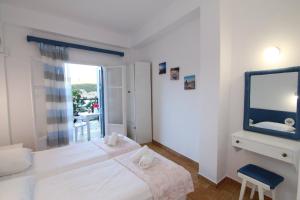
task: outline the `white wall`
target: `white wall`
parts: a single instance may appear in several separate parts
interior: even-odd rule
[[[229,129],[229,120],[228,114],[230,109],[229,105],[230,101],[230,81],[231,77],[232,55],[231,51],[232,39],[232,18],[231,9],[234,5],[229,1],[225,0],[221,0],[220,3],[220,65],[219,100],[220,112],[219,116],[218,147],[218,159],[217,182],[219,182],[226,176],[227,150],[228,146],[227,141],[231,139],[228,137]]]
[[[1,21],[7,23],[21,26],[40,30],[72,37],[91,41],[101,43],[118,46],[126,48],[130,46],[129,39],[126,35],[120,34],[103,27],[99,26],[89,26],[85,24],[78,23],[78,22],[48,14],[42,12],[38,12],[31,10],[17,7],[1,3],[0,5]]]
[[[201,124],[199,131],[199,174],[207,178],[216,183],[219,181],[219,177],[224,175],[218,175],[219,169],[219,161],[223,138],[220,139],[221,134],[220,130],[220,111],[221,107],[220,90],[221,81],[220,68],[220,0],[214,1],[201,0],[200,9],[200,49],[199,53],[200,59],[200,78],[201,82],[200,87],[200,104],[201,110],[198,123]]]
[[[33,43],[27,43],[26,38],[27,34],[31,34],[56,39],[61,39],[65,41],[76,41],[80,43],[87,44],[97,47],[107,48],[125,51],[126,55],[126,49],[113,47],[113,46],[99,44],[62,36],[46,33],[16,25],[5,23],[4,26],[4,39],[7,55],[5,58],[5,66],[7,73],[7,82],[9,106],[9,113],[11,128],[11,132],[12,142],[15,143],[22,142],[28,147],[35,147],[34,140],[34,117],[32,97],[31,80],[31,64],[33,59],[39,59],[38,47]],[[116,65],[128,62],[128,57],[122,58],[103,54],[71,49],[69,51],[71,63],[98,65]]]
[[[10,144],[9,124],[8,117],[8,111],[7,106],[8,108],[7,94],[6,75],[5,67],[4,62],[4,55],[0,55],[0,112],[0,146],[2,145],[6,145]]]
[[[30,61],[33,50],[27,46],[25,39],[26,37],[26,30],[5,26],[4,29],[5,44],[8,48],[9,55],[5,57],[5,65],[7,73],[7,85],[8,89],[9,113],[11,128],[11,135],[13,143],[17,143],[22,142],[25,146],[32,147],[33,145],[33,117],[31,95],[31,90]]]
[[[201,111],[200,96],[200,89],[202,81],[200,77],[199,40],[200,29],[199,24],[199,15],[198,17],[167,33],[159,39],[146,46],[134,50],[134,60],[143,60],[152,62],[152,70],[153,110],[153,139],[198,162],[199,154],[199,132],[201,124],[199,121]],[[192,74],[196,74],[196,90],[184,90],[183,76]],[[171,67],[180,67],[180,80],[176,81],[171,81],[169,71]],[[158,75],[158,63],[167,61],[167,74],[163,75]]]
[[[135,59],[145,59],[153,62],[153,75],[154,135],[154,139],[182,154],[199,162],[199,174],[217,183],[226,175],[226,157],[229,126],[227,114],[229,109],[229,98],[231,54],[228,50],[231,43],[230,29],[227,25],[231,23],[229,13],[227,9],[220,13],[221,2],[225,5],[229,5],[224,1],[195,0],[187,2],[184,6],[181,1],[176,1],[160,16],[155,17],[150,23],[145,25],[141,31],[136,34],[144,33],[142,32],[152,28],[153,35],[144,34],[146,40],[139,45],[146,45],[146,47],[137,47],[136,51],[138,55]],[[181,83],[173,83],[169,81],[167,77],[157,75],[158,63],[166,60],[170,66],[181,66],[181,72],[190,71],[196,74],[197,78],[197,91],[182,91]],[[187,24],[193,23],[193,34],[191,34]],[[192,67],[188,67],[188,62],[192,63]],[[183,98],[186,102],[177,102]],[[183,109],[182,104],[187,102]],[[162,19],[159,23],[156,19]],[[171,16],[175,19],[167,18]],[[137,37],[138,40],[143,37]],[[192,93],[186,97],[186,94]],[[189,148],[185,148],[188,144]],[[189,140],[192,138],[196,140]]]
[[[200,0],[192,0],[186,1],[178,0],[174,0],[170,5],[164,9],[164,11],[157,15],[153,15],[151,19],[146,23],[140,29],[133,33],[130,39],[132,47],[142,45],[142,44],[151,42],[169,31],[173,28],[179,25],[184,21],[189,21],[193,17],[199,16],[199,10]]]
[[[244,72],[252,70],[268,69],[293,66],[300,64],[300,59],[299,55],[300,49],[300,25],[299,27],[300,19],[299,12],[300,2],[297,0],[288,0],[284,1],[278,0],[250,0],[244,1],[236,0],[232,0],[234,4],[232,8],[232,60],[231,81],[230,104],[230,111],[227,117],[230,117],[230,129],[229,133],[233,133],[242,129],[244,92]],[[296,171],[291,165],[275,160],[245,151],[236,152],[229,142],[228,145],[227,168],[227,175],[238,180],[236,174],[236,170],[243,165],[249,163],[254,163],[283,175],[285,179],[284,183],[278,188],[279,199],[291,200],[296,199],[297,175]],[[279,62],[272,64],[267,63],[263,58],[263,50],[270,46],[278,46],[281,50],[281,58]]]

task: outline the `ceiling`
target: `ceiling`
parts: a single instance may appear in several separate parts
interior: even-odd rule
[[[128,34],[137,30],[150,20],[152,16],[154,16],[164,11],[174,0],[0,0],[1,3],[5,3],[19,7],[25,8],[50,14],[74,20],[75,21],[93,26],[103,26],[117,32]]]

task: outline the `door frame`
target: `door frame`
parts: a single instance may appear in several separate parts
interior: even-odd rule
[[[105,124],[105,96],[104,87],[105,89],[104,80],[104,70],[103,66],[100,66],[98,70],[97,84],[97,88],[98,102],[100,106],[99,123],[100,123],[101,135],[100,137],[105,137],[105,133],[106,129]]]
[[[117,132],[126,136],[127,136],[127,110],[126,93],[127,89],[126,82],[126,65],[124,64],[120,64],[122,65],[110,66],[101,66],[103,67],[104,77],[104,104],[107,105],[108,105],[107,98],[108,97],[107,92],[107,81],[106,70],[110,68],[121,68],[122,70],[122,111],[123,109],[122,117],[123,127],[120,127],[120,124],[109,124],[108,119],[108,106],[105,106],[105,119],[104,117],[105,125],[105,129],[107,134],[109,134],[111,132]]]

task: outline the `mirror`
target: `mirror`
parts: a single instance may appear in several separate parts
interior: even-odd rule
[[[247,130],[271,135],[293,139],[300,139],[300,131],[298,131],[297,122],[298,117],[297,113],[298,107],[298,87],[300,66],[290,68],[266,71],[246,72],[245,95],[244,129]]]

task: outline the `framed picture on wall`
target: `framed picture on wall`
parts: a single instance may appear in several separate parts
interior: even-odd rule
[[[190,76],[185,76],[184,79],[184,89],[187,90],[191,90],[195,89],[196,84],[195,81],[195,75],[188,75]]]
[[[174,68],[171,68],[170,71],[170,80],[179,80],[179,74],[180,68],[178,67]]]
[[[161,75],[162,74],[166,74],[166,70],[167,64],[166,62],[163,62],[159,64],[159,74]]]

